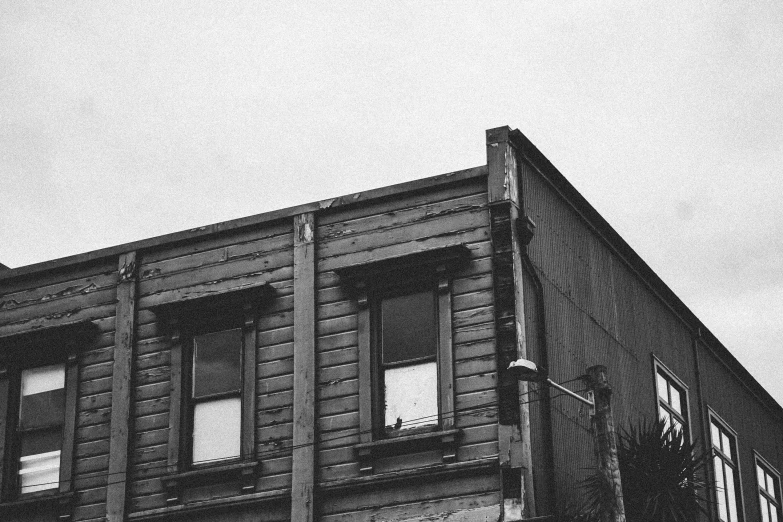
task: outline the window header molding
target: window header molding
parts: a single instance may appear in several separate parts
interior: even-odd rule
[[[7,362],[24,354],[26,358],[30,356],[28,351],[32,350],[48,357],[56,357],[60,355],[72,354],[82,349],[97,336],[99,329],[97,325],[91,321],[85,320],[77,322],[50,326],[29,331],[4,336],[0,336],[0,362]]]
[[[752,452],[756,461],[773,473],[779,478],[780,477],[780,473],[776,467],[772,465],[769,461],[762,456],[758,450],[754,449],[753,448]]]
[[[688,391],[689,387],[683,380],[664,363],[662,361],[657,355],[653,353],[652,356],[654,364],[654,370],[661,369],[673,380],[674,380],[676,384],[684,390]]]
[[[201,315],[206,311],[211,309],[232,310],[247,308],[256,309],[260,304],[275,296],[275,290],[268,282],[263,284],[229,290],[224,292],[212,294],[201,294],[194,297],[188,297],[150,307],[154,313],[166,320],[177,319],[181,320]]]
[[[376,278],[394,272],[409,270],[420,272],[428,270],[436,270],[440,267],[448,271],[454,271],[466,262],[470,256],[470,249],[463,244],[458,244],[439,248],[406,253],[385,257],[381,259],[371,259],[342,267],[335,270],[340,278],[355,285],[361,285],[369,279]]]

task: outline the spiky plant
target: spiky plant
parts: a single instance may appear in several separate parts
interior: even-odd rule
[[[626,517],[629,522],[691,522],[698,519],[698,513],[706,513],[706,484],[702,479],[709,457],[701,453],[696,443],[688,441],[679,430],[660,420],[651,423],[643,420],[635,427],[620,432],[618,439],[618,457],[621,476]],[[577,514],[571,514],[568,518],[574,522],[596,522],[601,520],[601,514],[608,512],[614,501],[612,492],[600,475],[595,472],[581,483],[584,499]]]

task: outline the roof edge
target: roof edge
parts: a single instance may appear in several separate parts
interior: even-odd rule
[[[724,364],[755,394],[777,413],[783,420],[783,408],[718,339],[619,234],[525,135],[517,129],[510,131],[509,138],[523,157],[542,174],[603,238],[613,248],[620,254],[634,271],[641,277],[666,305],[672,309],[692,332],[694,338],[699,340],[709,349],[713,351]]]
[[[0,269],[0,281],[22,277],[44,271],[64,268],[74,265],[96,261],[109,257],[117,256],[125,252],[149,249],[161,246],[200,239],[212,235],[241,229],[291,217],[302,213],[324,211],[385,198],[401,194],[485,176],[488,168],[484,165],[383,187],[257,214],[250,216],[203,226],[126,243],[65,257],[4,270]]]

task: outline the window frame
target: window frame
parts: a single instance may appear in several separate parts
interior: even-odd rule
[[[30,503],[50,500],[59,502],[59,515],[70,513],[70,503],[73,493],[73,477],[77,415],[79,369],[78,354],[88,348],[98,333],[98,327],[90,321],[80,321],[74,323],[62,324],[0,338],[0,441],[0,506],[12,508]],[[21,375],[24,370],[48,366],[58,364],[64,364],[64,414],[62,430],[58,484],[48,489],[25,493],[21,493],[18,473],[20,465],[19,460],[21,449],[18,427],[21,403]]]
[[[167,494],[167,506],[181,504],[182,488],[240,478],[240,494],[253,493],[259,466],[255,447],[257,324],[262,305],[274,296],[274,290],[267,282],[260,285],[230,290],[219,294],[204,294],[188,299],[157,305],[151,309],[167,327],[170,340],[171,372],[167,474],[162,478]],[[192,463],[193,422],[192,377],[193,355],[193,340],[197,335],[240,328],[242,333],[241,364],[241,390],[240,453],[239,457],[214,462]]]
[[[780,474],[775,467],[770,464],[759,452],[754,450],[754,459],[756,474],[757,491],[759,498],[759,503],[760,515],[763,509],[762,496],[770,504],[775,507],[777,513],[778,521],[783,521],[783,502],[782,498],[783,494],[781,490],[781,478]],[[775,498],[771,498],[765,486],[762,490],[758,477],[758,473],[759,469],[763,470],[766,474],[772,477]]]
[[[469,259],[470,251],[465,245],[459,244],[360,263],[335,270],[341,279],[353,288],[358,304],[359,398],[359,443],[355,445],[361,474],[374,474],[374,459],[380,455],[386,456],[432,448],[441,448],[443,463],[456,461],[456,442],[459,431],[455,427],[454,364],[452,322],[451,283],[454,273]],[[438,424],[431,429],[417,430],[386,436],[382,418],[383,409],[378,406],[379,367],[377,309],[382,298],[398,289],[407,294],[413,286],[423,282],[432,285],[435,301],[438,338],[436,357],[438,376]]]
[[[246,417],[249,413],[244,408],[248,391],[245,380],[249,378],[255,379],[255,372],[245,371],[247,362],[245,357],[247,336],[242,325],[237,324],[236,318],[229,318],[214,322],[210,322],[210,326],[194,325],[188,328],[184,349],[183,366],[183,399],[185,416],[183,420],[182,455],[184,468],[192,470],[225,464],[242,460],[248,460],[253,455],[245,455],[243,450],[249,450],[245,447],[247,435],[244,430],[246,426]],[[195,442],[195,413],[196,405],[236,396],[240,397],[240,451],[238,456],[214,461],[194,461],[193,455]],[[205,335],[230,331],[240,329],[240,344],[239,351],[240,365],[239,372],[240,382],[238,390],[229,392],[223,392],[203,397],[194,397],[196,362],[196,338]]]
[[[442,319],[440,313],[441,304],[437,287],[430,274],[407,281],[395,281],[373,286],[369,296],[370,306],[372,374],[372,391],[373,439],[377,440],[437,431],[442,428],[444,415],[444,397],[440,396],[444,392],[440,388],[441,381],[448,377],[441,365],[445,355],[440,352],[441,339],[445,334],[441,332],[439,326]],[[436,334],[435,354],[391,364],[384,363],[382,341],[383,331],[381,304],[385,299],[423,293],[422,288],[428,286],[424,289],[433,295],[434,313],[432,319]],[[436,362],[437,374],[436,392],[439,396],[437,400],[437,418],[431,423],[390,432],[386,428],[385,415],[386,411],[385,382],[385,369],[404,367],[431,361]]]
[[[668,414],[675,417],[681,424],[684,428],[685,441],[692,443],[691,412],[688,386],[656,356],[653,354],[653,377],[655,390],[656,410],[657,418],[661,419],[661,409],[665,410]],[[681,409],[685,409],[683,413],[677,413],[670,403],[671,397],[668,391],[668,387],[675,387],[680,394]],[[667,381],[667,396],[670,401],[664,402],[660,394],[659,380],[658,379],[659,374]]]
[[[738,440],[737,432],[710,407],[708,407],[708,418],[709,424],[708,429],[710,446],[710,466],[712,469],[713,487],[711,488],[715,496],[715,505],[717,520],[720,520],[718,497],[720,493],[717,489],[716,471],[714,463],[714,457],[719,457],[724,464],[733,469],[733,475],[735,494],[736,508],[738,520],[729,522],[741,522],[745,521],[743,490],[741,482],[742,473],[740,464]],[[714,423],[733,443],[734,455],[727,455],[720,448],[716,448],[712,439],[712,426]]]

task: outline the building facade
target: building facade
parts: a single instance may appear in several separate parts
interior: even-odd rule
[[[711,518],[728,522],[781,520],[780,470],[783,466],[783,410],[521,132],[504,127],[487,131],[487,165],[0,272],[0,520],[124,521],[181,520],[194,521],[525,520],[554,514],[573,499],[575,486],[595,463],[589,411],[537,384],[521,383],[505,369],[521,356],[548,368],[552,379],[577,389],[587,366],[607,366],[617,424],[626,426],[642,418],[664,417],[711,451]]]

